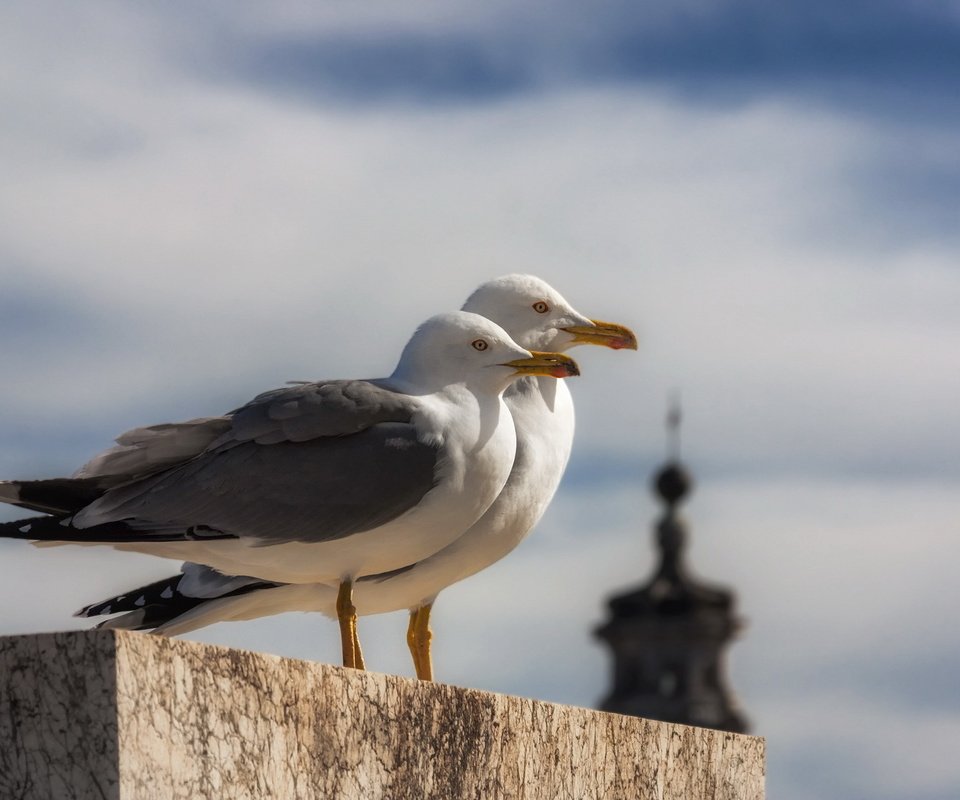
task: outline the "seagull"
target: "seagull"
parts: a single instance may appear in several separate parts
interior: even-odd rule
[[[337,587],[336,609],[346,666],[362,667],[352,594],[355,577],[414,564],[446,546],[475,522],[496,498],[511,472],[516,450],[515,427],[501,395],[511,382],[527,376],[564,377],[579,374],[575,363],[566,355],[530,352],[516,344],[502,328],[481,315],[462,311],[434,316],[419,327],[408,342],[392,375],[386,379],[318,381],[270,391],[225,416],[132,431],[69,479],[0,482],[0,500],[47,514],[0,525],[0,535],[52,543],[107,544],[117,549],[188,560],[223,573],[252,576],[275,583],[326,583]]]
[[[514,382],[503,395],[516,425],[517,456],[505,486],[487,512],[460,537],[431,556],[398,569],[359,577],[354,586],[354,603],[360,616],[409,609],[407,639],[418,678],[432,680],[429,618],[435,598],[445,588],[484,569],[511,552],[538,522],[556,491],[570,455],[574,433],[574,403],[565,382],[527,375]],[[225,575],[195,564],[185,564],[182,573],[80,610],[77,615],[90,617],[119,612],[127,612],[100,624],[106,627],[147,630],[166,635],[180,635],[219,621],[250,619],[288,611],[317,611],[332,616],[335,612],[336,588],[325,585],[278,585],[247,576]],[[521,346],[560,351],[585,343],[616,349],[637,349],[637,337],[625,326],[585,318],[545,281],[530,275],[508,275],[481,285],[462,307],[499,323]]]

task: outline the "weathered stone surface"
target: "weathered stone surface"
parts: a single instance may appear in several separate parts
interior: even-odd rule
[[[0,799],[71,800],[75,798],[119,798],[117,765],[118,757],[116,698],[116,647],[110,636],[65,634],[0,638]]]
[[[164,798],[483,798],[553,799],[624,798],[752,800],[764,797],[764,742],[759,738],[661,723],[395,677],[138,634],[94,631],[0,638],[0,798],[107,798],[121,800]]]

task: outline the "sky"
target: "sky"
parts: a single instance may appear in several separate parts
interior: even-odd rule
[[[586,315],[626,323],[641,336],[639,353],[580,349],[575,450],[557,497],[534,533],[507,559],[441,595],[434,612],[436,670],[449,683],[591,706],[608,691],[610,658],[590,632],[606,618],[605,598],[641,583],[653,568],[652,527],[660,511],[647,485],[665,456],[666,399],[679,390],[684,408],[682,455],[698,484],[684,509],[691,531],[690,563],[700,576],[736,589],[746,629],[730,651],[730,681],[756,733],[767,737],[769,797],[946,800],[960,793],[960,725],[958,587],[960,475],[960,3],[943,0],[763,3],[759,0],[577,3],[343,2],[4,3],[0,18],[0,476],[23,478],[65,475],[132,426],[219,413],[288,380],[389,375],[410,332],[429,315],[458,307],[478,283],[509,272],[529,272],[545,278]],[[84,627],[69,614],[82,605],[172,573],[178,565],[147,557],[0,541],[0,634]],[[287,616],[202,629],[195,640],[337,662],[337,626],[320,616]],[[403,613],[361,620],[368,665],[410,675]]]

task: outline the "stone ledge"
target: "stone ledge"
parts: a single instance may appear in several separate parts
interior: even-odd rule
[[[657,722],[379,674],[139,634],[103,630],[0,638],[0,798],[40,799],[269,798],[509,798],[513,800],[643,798],[662,800],[760,800],[764,794],[764,741],[760,738]]]

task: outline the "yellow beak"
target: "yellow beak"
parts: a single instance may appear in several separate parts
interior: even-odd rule
[[[522,358],[507,362],[503,366],[513,367],[518,375],[542,376],[558,378],[563,378],[580,375],[580,371],[576,362],[571,358],[563,354],[532,351],[532,358]]]
[[[594,326],[571,326],[563,329],[574,335],[574,342],[580,344],[589,344],[606,346],[612,349],[627,349],[638,350],[637,336],[627,327],[614,323],[605,322],[597,320],[591,320]]]

